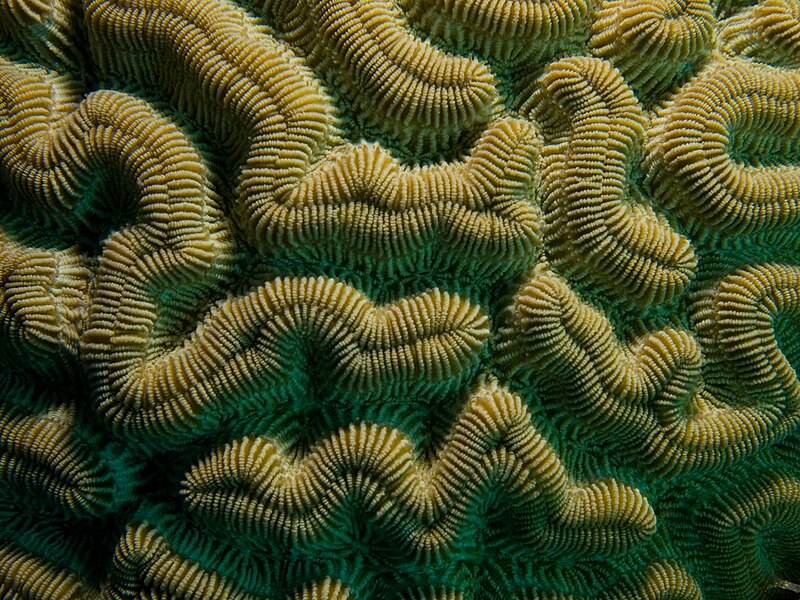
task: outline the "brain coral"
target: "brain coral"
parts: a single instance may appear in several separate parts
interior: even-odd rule
[[[11,600],[582,600],[774,600],[800,597],[800,17],[794,0],[0,0],[0,598]]]

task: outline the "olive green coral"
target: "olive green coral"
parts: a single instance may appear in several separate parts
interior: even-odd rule
[[[779,0],[0,0],[0,596],[23,600],[201,599],[608,600],[766,600],[799,582],[800,470],[800,320],[798,1]]]

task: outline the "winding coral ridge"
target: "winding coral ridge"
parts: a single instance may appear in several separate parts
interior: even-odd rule
[[[183,558],[172,550],[167,540],[154,529],[145,525],[132,525],[127,529],[115,551],[113,567],[108,586],[101,591],[100,600],[122,600],[146,597],[166,597],[186,600],[268,600],[265,596],[247,593],[211,570],[206,570],[196,562]],[[300,590],[288,597],[292,600],[351,600],[353,597],[341,582],[326,579],[310,582]]]
[[[97,597],[97,591],[74,574],[63,571],[41,559],[33,555],[0,547],[0,595],[10,600],[35,600],[55,598],[62,600],[92,600]]]
[[[270,36],[264,35],[252,17],[231,3],[206,0],[149,6],[145,3],[103,0],[91,0],[85,5],[86,24],[93,56],[103,71],[152,86],[207,127],[218,141],[242,161],[233,211],[249,240],[257,246],[263,243],[259,234],[266,226],[263,214],[270,202],[285,195],[306,173],[313,158],[324,149],[332,126],[331,111],[319,85],[288,49]],[[165,35],[163,31],[174,31],[176,37]]]
[[[32,368],[47,371],[59,368],[59,361],[77,356],[77,346],[82,316],[82,306],[87,292],[89,273],[84,256],[73,249],[62,251],[26,247],[15,240],[4,230],[0,228],[0,312],[3,346],[0,356],[9,361],[23,353],[37,358],[31,364]]]
[[[217,451],[189,471],[182,490],[189,510],[229,530],[246,535],[250,543],[261,544],[279,541],[294,548],[318,548],[337,543],[335,532],[344,529],[342,505],[352,502],[374,517],[386,536],[412,554],[414,562],[437,563],[458,550],[459,542],[475,536],[473,520],[468,518],[485,495],[501,493],[520,528],[517,542],[533,555],[551,550],[593,553],[619,553],[654,532],[656,518],[646,499],[636,490],[611,479],[580,485],[571,481],[553,450],[534,428],[520,397],[491,386],[480,389],[469,399],[434,462],[427,466],[414,460],[412,448],[399,432],[371,424],[354,424],[322,442],[300,461],[288,462],[269,439],[244,437]],[[334,538],[330,543],[314,532],[324,532]]]
[[[712,49],[714,28],[714,18],[711,0],[691,0],[687,2],[676,0],[605,0],[597,11],[590,42],[590,49],[594,55],[611,61],[620,70],[631,87],[644,100],[667,91],[687,76],[705,61]]]
[[[797,569],[798,537],[800,530],[800,480],[784,471],[767,471],[748,478],[734,486],[730,484],[715,493],[711,504],[698,510],[697,523],[706,546],[719,554],[720,559],[713,569],[714,578],[719,590],[719,597],[725,600],[739,598],[743,593],[756,598],[769,583],[785,576],[793,577]]]
[[[681,89],[653,121],[647,146],[645,168],[648,184],[656,198],[680,217],[687,228],[701,240],[778,230],[783,237],[795,238],[800,212],[800,167],[796,166],[800,144],[800,73],[742,61],[724,61],[711,65]]]
[[[594,596],[603,600],[699,600],[703,597],[695,581],[686,571],[671,561],[660,561],[649,565],[629,584],[621,586],[619,590],[606,590]],[[583,600],[589,597],[578,593],[565,593],[553,591],[530,591],[516,597],[520,600]]]
[[[671,328],[641,334],[627,343],[620,343],[604,314],[581,300],[563,279],[541,267],[517,295],[508,315],[508,325],[500,330],[497,358],[506,369],[529,376],[533,371],[556,383],[550,390],[594,429],[600,429],[655,471],[668,475],[691,469],[716,467],[755,452],[795,430],[800,419],[800,386],[796,374],[777,347],[769,319],[770,313],[798,308],[798,271],[769,266],[742,274],[734,272],[717,286],[702,291],[694,309],[699,329],[717,335],[716,344],[704,343],[702,356],[723,354],[721,361],[701,361],[701,346],[688,331]],[[704,386],[703,373],[711,370],[710,379],[738,383],[737,390],[717,391],[714,386]],[[724,374],[712,372],[716,369],[726,369]]]
[[[800,76],[800,2],[790,0],[0,0],[0,597],[16,600],[768,600],[800,586]]]
[[[533,125],[518,119],[504,119],[487,128],[466,159],[451,164],[404,169],[379,145],[347,146],[333,154],[295,188],[285,202],[270,204],[258,218],[265,223],[263,236],[277,253],[312,254],[317,244],[330,246],[341,263],[362,263],[371,271],[406,275],[427,267],[440,271],[476,271],[486,277],[497,271],[504,274],[529,265],[541,246],[540,213],[536,204],[536,176],[542,142]]]
[[[302,49],[309,64],[328,72],[334,71],[355,105],[363,111],[368,122],[417,153],[433,153],[457,139],[461,132],[479,126],[488,120],[498,99],[492,75],[486,66],[475,60],[445,53],[408,32],[393,1],[381,0],[264,0],[264,12],[270,22],[276,25],[287,41]]]
[[[4,0],[0,5],[0,39],[5,38],[31,58],[51,66],[78,68],[80,61],[80,52],[77,33],[78,24],[81,18],[78,0]]]
[[[619,72],[606,61],[585,57],[563,59],[549,65],[531,98],[522,108],[542,124],[548,144],[543,155],[543,206],[546,220],[545,237],[549,260],[579,277],[586,277],[641,303],[659,303],[681,293],[692,275],[696,262],[692,246],[640,199],[638,192],[629,182],[631,164],[639,151],[644,132],[644,114]]]
[[[593,5],[592,0],[477,0],[399,0],[399,4],[406,10],[409,18],[428,34],[462,50],[473,50],[501,64],[512,64],[531,59],[538,61],[549,59],[586,36],[591,21]]]
[[[55,407],[44,414],[32,416],[23,415],[19,410],[0,411],[0,480],[4,485],[16,488],[19,494],[29,496],[36,500],[44,500],[74,514],[81,515],[97,514],[110,510],[115,490],[109,466],[102,463],[98,456],[92,454],[89,447],[75,439],[72,431],[74,416],[67,407]]]
[[[148,324],[145,299],[137,301],[137,316],[145,326],[123,329],[119,326],[101,333],[90,330],[84,340],[90,374],[96,383],[99,413],[113,423],[115,430],[137,436],[144,446],[167,446],[202,435],[235,409],[245,410],[249,403],[269,401],[259,390],[269,390],[273,399],[282,393],[281,385],[302,367],[302,354],[307,343],[329,355],[321,361],[331,385],[348,393],[374,395],[412,383],[433,386],[460,376],[475,361],[488,334],[487,319],[477,306],[436,289],[377,308],[354,288],[328,278],[281,278],[244,296],[224,303],[179,347],[155,352],[148,346],[152,324]],[[158,313],[151,307],[151,323]]]
[[[723,22],[721,29],[722,47],[728,53],[752,58],[770,64],[787,68],[800,68],[800,4],[795,0],[765,0],[752,7],[741,11]]]

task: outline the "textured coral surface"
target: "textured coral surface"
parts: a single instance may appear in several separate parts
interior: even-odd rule
[[[0,0],[0,597],[4,600],[383,600],[743,600],[800,597],[800,1],[781,0],[159,0]]]

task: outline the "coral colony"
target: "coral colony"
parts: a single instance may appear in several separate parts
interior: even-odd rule
[[[800,597],[800,35],[800,1],[776,0],[226,0],[0,0],[0,597],[4,600],[749,600]]]

